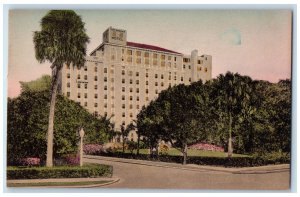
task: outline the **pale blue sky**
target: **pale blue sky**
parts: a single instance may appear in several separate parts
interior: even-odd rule
[[[291,74],[291,12],[287,10],[245,10],[241,11],[235,10],[220,11],[204,10],[171,10],[134,10],[130,11],[122,10],[77,10],[76,12],[81,15],[83,20],[86,24],[87,33],[91,38],[87,48],[89,53],[102,42],[102,32],[110,26],[127,30],[127,40],[137,42],[159,46],[183,53],[188,54],[194,49],[198,49],[200,55],[206,54],[212,55],[213,61],[213,77],[228,71],[237,72],[244,75],[248,75],[254,79],[261,79],[276,82],[280,79],[290,78]],[[17,96],[20,90],[19,81],[26,81],[33,80],[39,77],[43,74],[50,74],[50,64],[46,63],[41,65],[35,59],[32,39],[33,31],[40,30],[39,21],[47,12],[47,10],[20,10],[16,11],[11,11],[9,19],[9,50],[8,81],[8,97]]]

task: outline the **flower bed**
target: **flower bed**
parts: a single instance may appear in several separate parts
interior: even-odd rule
[[[39,166],[40,164],[40,158],[37,158],[29,157],[27,158],[23,158],[20,160],[20,164],[24,166]]]
[[[187,148],[200,150],[215,151],[224,152],[224,148],[222,147],[211,144],[205,143],[199,143],[191,145]]]
[[[99,153],[103,152],[104,148],[103,150],[103,145],[97,144],[85,144],[83,147],[83,152],[86,154],[90,155],[101,154]]]

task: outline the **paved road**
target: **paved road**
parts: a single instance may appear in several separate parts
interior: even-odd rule
[[[86,156],[85,161],[86,162],[98,163],[112,165],[114,173],[113,176],[120,178],[119,182],[105,187],[108,188],[155,189],[223,189],[256,190],[288,190],[289,186],[290,174],[289,169],[279,169],[271,171],[266,171],[265,168],[260,168],[263,170],[247,170],[238,172],[236,171],[225,171],[219,170],[222,168],[217,168],[218,170],[214,170],[214,168],[199,168],[187,167],[183,169],[177,164],[172,164],[171,167],[166,167],[162,165],[151,165],[156,162],[142,163],[144,162],[139,163],[134,160],[131,162],[127,162],[130,160],[112,161],[108,158],[102,157],[90,157]]]

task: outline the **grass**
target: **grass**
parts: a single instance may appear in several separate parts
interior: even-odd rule
[[[225,152],[210,151],[200,150],[192,149],[188,149],[188,156],[192,156],[207,157],[227,157],[227,153]],[[180,151],[174,148],[172,148],[166,153],[169,155],[177,156],[181,156],[182,154]],[[149,149],[140,149],[140,154],[150,154],[149,151]],[[247,155],[237,154],[233,154],[233,157],[250,157]],[[126,153],[130,153],[130,151],[129,150],[125,150]],[[136,154],[136,150],[135,149],[133,153]],[[120,151],[122,151],[121,149]]]
[[[99,184],[109,183],[113,181],[110,180],[108,181],[92,181],[74,182],[47,182],[29,183],[7,183],[7,187],[30,187],[47,186],[83,186]]]

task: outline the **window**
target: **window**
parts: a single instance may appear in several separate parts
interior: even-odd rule
[[[146,81],[146,85],[148,85],[148,81]]]
[[[189,82],[191,82],[191,78],[189,78]]]
[[[202,69],[202,67],[197,67],[197,71],[201,71]]]
[[[139,76],[139,72],[136,72],[136,77],[138,77]]]
[[[155,78],[158,78],[158,74],[155,74]]]
[[[97,89],[99,87],[96,85],[94,85],[94,89]]]
[[[162,88],[164,85],[164,83],[162,81],[161,84]]]
[[[98,94],[95,94],[94,97],[96,100],[98,98]]]
[[[94,103],[94,107],[98,107],[98,103]]]
[[[161,79],[164,79],[164,75],[162,73],[161,75]]]
[[[137,58],[136,61],[137,64],[141,64],[141,58]]]
[[[163,67],[165,66],[165,62],[163,60],[161,63],[162,68]]]
[[[185,69],[185,65],[183,65],[183,69]]]
[[[136,88],[136,93],[139,93],[139,88]]]
[[[129,107],[131,110],[133,107],[133,105],[131,103]]]
[[[87,89],[88,84],[84,84],[84,88]]]
[[[79,92],[77,97],[80,98],[81,98],[81,94]]]
[[[78,83],[77,86],[79,89],[81,87],[80,83]]]
[[[84,98],[87,98],[87,93],[84,93]]]
[[[96,75],[94,78],[94,81],[97,81],[98,79]]]
[[[68,87],[70,87],[70,83],[68,81],[67,86]]]
[[[149,92],[149,90],[147,88],[146,91],[147,95]]]
[[[122,70],[122,75],[125,75],[125,70]]]
[[[169,75],[169,80],[171,80],[171,75]]]
[[[191,66],[189,64],[188,68],[191,69]]]
[[[122,104],[122,108],[125,109],[125,104]]]
[[[96,116],[98,116],[98,112],[96,110],[94,113],[94,116],[98,117]]]
[[[155,93],[158,94],[158,90],[155,90]]]
[[[94,67],[94,72],[97,72],[97,67]]]
[[[176,59],[178,58],[174,57],[174,61],[178,60]]]
[[[87,107],[87,102],[84,102],[84,106]]]
[[[141,56],[141,51],[136,51],[136,55],[139,56]]]
[[[140,108],[138,104],[136,107],[138,110]]]
[[[128,98],[131,100],[134,98],[131,96]]]
[[[107,108],[107,103],[104,103],[104,108]]]
[[[134,91],[132,90],[134,89],[130,88],[130,92]]]
[[[67,78],[70,78],[70,73],[67,73]]]
[[[84,80],[87,80],[88,79],[86,74],[85,76],[84,74]]]
[[[70,97],[70,92],[67,92],[67,97]]]
[[[104,77],[104,82],[107,82],[107,77]]]
[[[139,96],[137,96],[136,100],[139,101]]]
[[[168,60],[171,61],[171,58],[173,57],[169,56],[168,55]]]
[[[174,80],[176,81],[176,76],[174,76]]]
[[[183,62],[188,63],[186,62],[190,62],[190,58],[183,58]]]
[[[80,79],[80,74],[78,74],[77,79]]]
[[[132,50],[127,50],[127,55],[132,55]]]
[[[122,92],[125,92],[125,87],[122,87]]]
[[[181,77],[181,81],[183,81],[183,77]]]
[[[104,73],[107,73],[107,68],[104,68]]]
[[[149,97],[146,97],[146,101],[149,101]]]
[[[158,82],[155,82],[155,86],[158,86]]]
[[[148,73],[146,73],[146,77],[148,77]]]
[[[136,84],[139,84],[139,80],[136,80]]]
[[[149,58],[149,52],[145,52],[144,55],[144,57]]]
[[[131,119],[133,116],[133,114],[131,112],[130,115]]]
[[[125,79],[123,77],[122,81],[123,85],[125,83]]]
[[[198,64],[202,64],[203,62],[203,60],[198,60]]]
[[[133,74],[132,70],[131,72],[130,70],[128,73],[129,76],[132,76]]]
[[[154,60],[155,58],[156,60],[158,56],[155,52],[153,55]]]
[[[85,66],[84,69],[84,71],[87,71],[87,66]]]
[[[122,117],[125,117],[125,112],[122,112]]]
[[[105,84],[104,89],[105,90],[107,90],[107,86]]]
[[[205,72],[207,72],[207,68],[205,68]]]
[[[107,94],[105,94],[104,97],[104,99],[107,99]]]
[[[122,95],[122,100],[125,100],[125,95]]]
[[[132,78],[131,80],[130,78],[130,84],[134,83],[133,82]]]
[[[107,112],[104,112],[104,116],[107,116]]]
[[[161,55],[161,59],[164,60],[165,60],[165,55]]]
[[[131,63],[132,61],[132,57],[127,57],[127,62]]]

